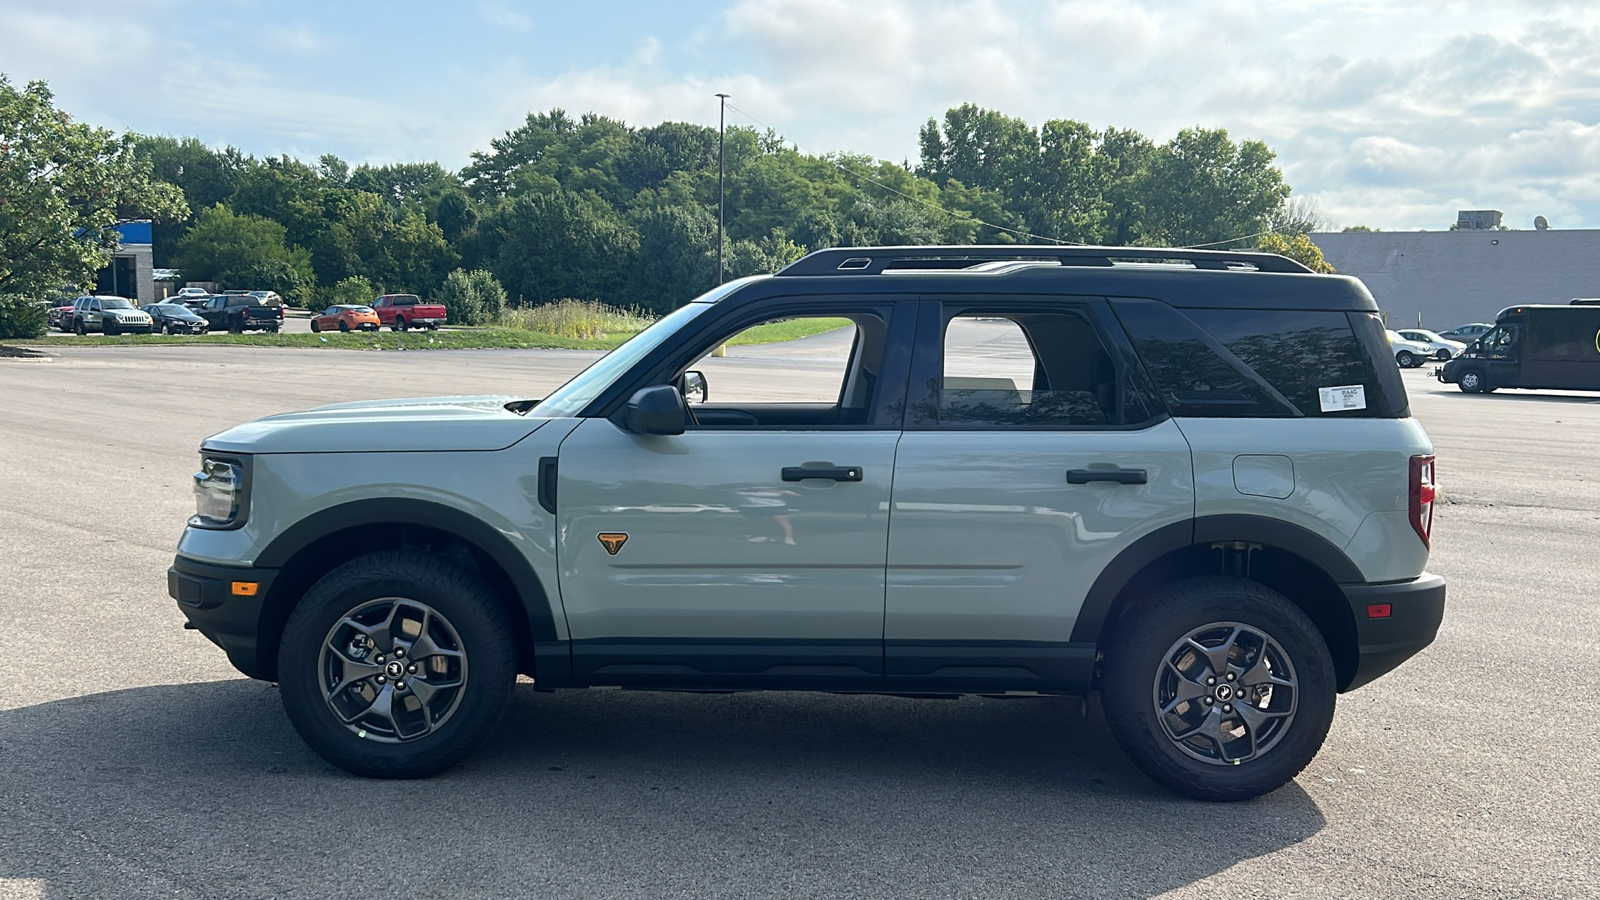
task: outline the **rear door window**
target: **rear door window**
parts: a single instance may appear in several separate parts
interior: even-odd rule
[[[1094,326],[1074,309],[965,308],[946,319],[936,420],[938,427],[964,430],[1006,428],[1054,429],[1113,426],[1148,418],[1145,409],[1126,409],[1117,368]]]

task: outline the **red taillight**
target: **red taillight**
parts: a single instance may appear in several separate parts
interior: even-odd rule
[[[1410,457],[1409,508],[1411,523],[1426,546],[1431,546],[1431,531],[1434,503],[1437,495],[1435,461],[1434,455]]]

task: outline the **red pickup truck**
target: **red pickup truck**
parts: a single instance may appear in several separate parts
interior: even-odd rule
[[[442,304],[425,304],[415,294],[386,294],[378,297],[372,305],[382,325],[386,325],[395,331],[404,331],[412,327],[423,327],[434,331],[446,321],[447,311]]]

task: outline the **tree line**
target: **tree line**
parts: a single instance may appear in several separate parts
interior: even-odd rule
[[[658,312],[673,308],[716,284],[718,130],[680,121],[640,127],[592,112],[576,118],[555,109],[527,116],[456,171],[434,162],[354,166],[329,153],[312,162],[285,156],[257,158],[231,146],[216,149],[193,137],[121,135],[73,124],[113,149],[82,162],[138,188],[109,205],[118,218],[153,217],[156,266],[181,269],[184,279],[275,290],[291,300],[317,306],[356,287],[434,295],[457,270],[490,272],[514,306],[574,297]],[[1271,230],[1305,231],[1302,212],[1265,142],[1233,139],[1225,129],[1189,128],[1161,144],[1133,131],[1058,119],[1036,125],[967,103],[922,126],[917,161],[894,162],[853,153],[807,154],[772,131],[732,126],[725,131],[727,278],[774,271],[813,249],[845,245],[1073,242],[1124,245],[1286,244]],[[19,92],[0,76],[0,137],[38,127],[51,98],[41,83]],[[30,176],[0,147],[0,251],[18,254],[4,191],[50,190],[38,165]],[[8,120],[6,109],[31,96],[33,126]],[[108,220],[102,203],[91,250],[103,261]],[[62,265],[60,284],[93,274]],[[36,229],[65,228],[59,217],[32,223]]]

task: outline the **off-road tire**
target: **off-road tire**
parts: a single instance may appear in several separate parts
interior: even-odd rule
[[[516,674],[516,654],[511,622],[499,600],[481,579],[439,558],[415,551],[384,551],[361,556],[338,567],[314,584],[294,609],[284,630],[279,653],[280,689],[286,712],[303,739],[325,760],[353,774],[381,778],[414,778],[430,776],[453,766],[473,751],[498,722],[512,693]],[[337,623],[366,604],[393,598],[426,605],[442,617],[458,636],[465,663],[459,701],[430,734],[396,743],[384,743],[361,736],[334,714],[322,681],[322,649]]]
[[[1176,792],[1195,799],[1219,801],[1245,800],[1270,792],[1296,777],[1318,752],[1328,732],[1335,708],[1336,674],[1328,646],[1308,616],[1284,596],[1260,584],[1243,578],[1208,577],[1179,580],[1137,599],[1114,618],[1103,641],[1099,686],[1104,714],[1117,741],[1136,765],[1154,780]],[[1207,626],[1226,627],[1232,622],[1268,636],[1288,659],[1295,684],[1293,714],[1274,743],[1258,756],[1237,762],[1203,761],[1185,752],[1163,725],[1157,703],[1161,675],[1167,671],[1170,654],[1185,637]]]

